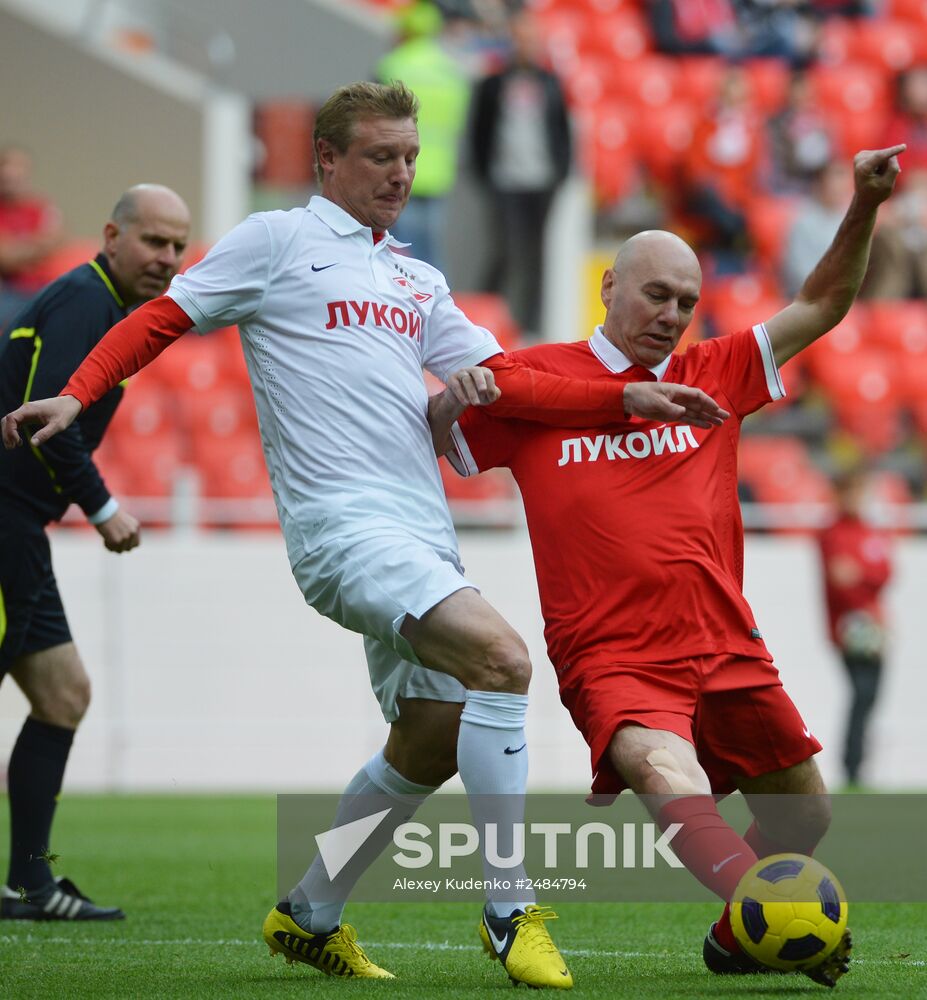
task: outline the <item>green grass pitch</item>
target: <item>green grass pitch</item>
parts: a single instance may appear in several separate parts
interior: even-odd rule
[[[370,995],[413,999],[510,996],[509,979],[481,953],[476,931],[480,909],[472,904],[357,904],[349,907],[347,919],[358,927],[360,939],[374,960],[397,974],[395,982],[332,981],[305,967],[270,959],[260,936],[261,922],[275,899],[275,800],[271,797],[65,796],[60,804],[53,849],[60,854],[55,871],[68,875],[102,904],[120,904],[129,916],[124,923],[87,924],[0,922],[0,998],[230,998]],[[800,976],[750,977],[734,981],[710,976],[700,962],[701,938],[719,907],[709,904],[573,904],[558,906],[559,919],[551,928],[577,980],[572,996],[595,998],[714,998],[823,996],[830,992]],[[832,995],[865,998],[927,998],[927,904],[855,904],[851,901],[851,923],[856,943],[853,967]],[[0,805],[0,844],[7,845],[6,808]]]

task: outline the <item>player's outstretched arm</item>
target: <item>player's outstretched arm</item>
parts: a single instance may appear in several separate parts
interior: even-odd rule
[[[487,405],[496,401],[502,394],[495,384],[493,371],[480,366],[474,366],[461,369],[449,376],[445,390],[428,398],[428,419],[436,454],[440,456],[447,453],[451,446],[450,432],[453,425],[469,405]]]
[[[82,405],[74,396],[63,395],[52,398],[28,402],[3,417],[1,428],[4,447],[10,449],[22,444],[27,435],[26,426],[38,426],[38,430],[28,436],[30,443],[37,446],[68,427],[82,410]]]
[[[731,415],[721,407],[709,395],[697,388],[677,384],[646,381],[627,383],[624,393],[624,406],[628,414],[651,420],[670,422],[684,422],[697,427],[708,428],[719,425]]]
[[[867,150],[857,153],[854,160],[854,196],[831,245],[805,281],[794,301],[765,323],[777,364],[781,365],[839,323],[852,306],[867,268],[873,230],[879,206],[891,195],[900,169],[898,157],[907,147],[903,144],[878,150]]]

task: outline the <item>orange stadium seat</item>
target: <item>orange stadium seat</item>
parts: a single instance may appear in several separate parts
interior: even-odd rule
[[[872,351],[867,334],[869,327],[869,306],[865,303],[857,301],[846,317],[835,327],[804,350],[803,355],[813,377],[822,381],[826,380],[829,370],[843,359],[861,352]]]
[[[106,437],[114,434],[120,438],[133,439],[160,436],[177,431],[180,427],[180,418],[173,393],[149,378],[146,371],[129,379],[122,400]]]
[[[608,61],[597,57],[588,56],[573,64],[565,64],[562,80],[567,100],[575,112],[582,113],[588,109],[598,108],[609,102],[614,82],[611,77]]]

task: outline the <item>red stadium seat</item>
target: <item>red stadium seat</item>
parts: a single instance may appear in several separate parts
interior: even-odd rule
[[[458,306],[472,322],[489,330],[505,351],[513,350],[519,346],[521,332],[505,300],[497,294],[467,292],[454,294],[454,300]]]
[[[680,69],[676,61],[666,56],[650,54],[631,62],[611,63],[610,70],[608,92],[622,98],[643,112],[671,107],[676,96],[680,80]]]
[[[739,479],[750,487],[758,503],[828,502],[832,496],[832,490],[828,479],[813,463],[804,444],[798,438],[760,435],[743,435],[740,444],[738,461]]]
[[[679,68],[678,91],[693,105],[704,107],[710,106],[714,101],[720,88],[721,81],[730,66],[722,57],[706,56],[686,56],[676,60]]]
[[[841,355],[835,352],[826,364],[822,363],[820,352],[816,357],[814,368],[815,381],[832,403],[839,427],[853,438],[864,452],[872,454],[882,453],[896,446],[901,438],[901,415],[897,391],[897,370],[885,352],[863,348]]]
[[[258,436],[254,432],[244,431],[224,437],[213,437],[210,449],[199,454],[197,467],[201,480],[201,495],[210,498],[228,497],[233,498],[267,497],[271,495],[270,485]]]
[[[747,226],[755,252],[762,265],[774,273],[778,274],[789,231],[798,211],[798,204],[795,199],[788,197],[766,196],[759,194],[747,205]]]
[[[71,240],[48,256],[43,262],[39,270],[43,283],[51,282],[72,269],[95,258],[101,248],[101,240],[97,238],[90,240]]]
[[[198,461],[203,452],[212,449],[215,439],[233,437],[246,432],[257,438],[257,420],[250,393],[240,386],[227,383],[202,392],[188,392],[180,402],[184,418],[185,429],[190,441],[194,459]]]
[[[891,18],[912,22],[912,29],[921,31],[927,22],[927,0],[886,0],[884,7],[884,13]]]
[[[222,379],[223,362],[221,354],[225,342],[211,334],[202,337],[191,331],[182,336],[162,352],[146,371],[163,386],[182,395],[189,391],[204,391],[218,384]]]
[[[907,21],[875,18],[859,22],[849,39],[848,55],[850,59],[869,64],[882,72],[897,73],[927,58],[927,35],[922,26],[920,31],[912,29],[912,25]]]
[[[696,105],[676,100],[672,105],[664,109],[658,114],[636,116],[631,131],[637,154],[646,171],[648,177],[667,187],[677,182],[692,144],[698,113]]]
[[[834,67],[820,66],[813,68],[808,74],[815,100],[820,107],[828,112],[839,116],[846,112],[863,114],[875,111],[886,113],[889,105],[889,85],[884,72],[866,63],[848,62]]]
[[[601,107],[610,95],[608,87],[613,83],[607,61],[594,57],[587,57],[565,68],[562,81],[568,102],[575,111],[582,112],[586,109]]]
[[[834,328],[803,351],[803,356],[813,377],[821,381],[826,381],[830,370],[841,363],[842,359],[863,352],[871,352],[873,348],[868,339],[869,319],[869,308],[865,303],[857,302],[845,318]]]
[[[873,301],[868,304],[869,327],[867,333],[867,341],[871,346],[885,349],[894,356],[897,364],[904,365],[910,357],[927,355],[927,303],[920,301]]]
[[[622,198],[632,190],[638,178],[638,169],[635,142],[635,121],[632,111],[623,107],[604,104],[579,117],[580,160],[595,189],[597,201],[601,204],[610,204]]]
[[[99,461],[110,490],[121,497],[168,497],[172,495],[176,479],[182,464],[182,443],[178,434],[172,429],[159,433],[141,436],[107,434],[108,450],[101,455]]]
[[[759,274],[751,273],[714,281],[706,296],[706,311],[710,313],[717,333],[723,335],[749,328],[770,318],[782,309],[786,303],[767,278]]]
[[[179,431],[181,423],[174,395],[146,376],[145,372],[128,379],[122,400],[106,437],[114,434],[120,438],[135,439],[158,436]]]
[[[586,19],[579,40],[581,52],[604,56],[612,60],[629,61],[636,61],[652,49],[649,26],[643,14],[637,10],[626,8],[615,12]]]
[[[751,101],[756,108],[768,114],[773,114],[781,108],[785,101],[789,84],[789,70],[783,60],[763,58],[751,60],[744,64],[750,81]]]

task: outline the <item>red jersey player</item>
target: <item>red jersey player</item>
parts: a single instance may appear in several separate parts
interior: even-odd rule
[[[864,274],[878,205],[890,195],[899,169],[896,147],[856,155],[854,197],[833,243],[789,306],[762,324],[673,354],[700,297],[701,273],[695,253],[680,238],[665,232],[643,232],[625,243],[601,284],[607,319],[588,342],[539,346],[517,353],[521,363],[541,371],[615,382],[643,376],[701,387],[734,416],[710,430],[635,419],[628,423],[566,430],[495,418],[488,409],[468,409],[451,431],[448,455],[461,472],[473,473],[495,466],[511,467],[525,500],[549,648],[564,703],[592,749],[593,791],[615,793],[626,786],[643,795],[662,828],[681,823],[672,848],[693,874],[726,901],[756,858],[786,850],[810,853],[828,827],[830,810],[814,755],[820,748],[783,688],[742,591],[743,533],[736,493],[738,436],[741,418],[784,394],[778,368],[835,325],[848,312]],[[716,973],[756,972],[760,968],[737,947],[726,911],[705,938],[704,961]],[[755,820],[743,839],[722,821],[711,795],[737,789],[747,793]],[[832,958],[808,974],[829,986],[847,970],[850,944],[848,934]],[[757,793],[793,793],[787,809],[782,797]],[[439,446],[446,428],[433,428]]]
[[[834,519],[818,536],[823,575],[830,638],[842,657],[852,689],[852,697],[846,731],[843,758],[848,784],[857,784],[864,753],[866,726],[877,695],[882,670],[885,632],[881,593],[891,576],[891,553],[887,534],[864,520],[861,510],[867,478],[858,470],[852,470],[836,481],[837,512]]]

